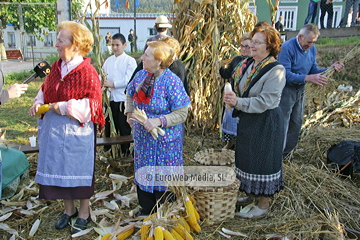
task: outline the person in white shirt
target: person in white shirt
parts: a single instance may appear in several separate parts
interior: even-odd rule
[[[132,57],[123,52],[127,45],[124,35],[118,33],[112,36],[112,52],[115,54],[111,56],[104,62],[103,68],[106,74],[106,78],[103,83],[103,86],[108,87],[110,91],[110,106],[116,131],[119,135],[124,136],[131,134],[131,128],[127,122],[124,113],[124,103],[126,97],[124,93],[126,87],[134,71],[137,66],[136,60]],[[122,144],[121,149],[123,156],[128,156],[130,153],[129,148],[131,144]],[[105,129],[106,138],[110,136],[110,125],[108,117],[107,119]],[[109,150],[111,146],[105,146],[104,149],[105,151]]]

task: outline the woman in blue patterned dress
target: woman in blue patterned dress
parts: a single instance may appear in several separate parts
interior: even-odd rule
[[[134,145],[134,156],[135,178],[139,203],[142,209],[140,214],[145,215],[150,214],[155,207],[158,201],[163,202],[169,193],[166,186],[156,183],[154,177],[158,168],[152,168],[153,172],[149,171],[144,172],[144,167],[158,167],[183,166],[183,159],[182,154],[183,148],[182,133],[183,129],[181,125],[186,119],[190,100],[185,90],[181,79],[168,69],[168,68],[173,61],[174,51],[167,43],[160,41],[146,43],[148,47],[141,58],[144,69],[138,72],[127,88],[127,93],[125,115],[126,113],[130,125],[133,129]],[[132,112],[137,107],[145,112],[148,118],[143,124],[131,120]],[[165,135],[154,139],[149,132],[156,127],[161,127],[165,131]]]

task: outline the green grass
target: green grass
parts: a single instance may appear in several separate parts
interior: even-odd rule
[[[316,44],[319,45],[338,45],[355,44],[359,44],[360,42],[360,38],[356,37],[350,37],[348,38],[337,39],[325,38],[320,38],[318,39]]]
[[[0,106],[0,128],[2,131],[6,131],[6,135],[7,143],[12,144],[29,144],[28,136],[37,135],[37,117],[33,117],[29,116],[28,112],[39,89],[43,81],[39,79],[29,83],[29,87],[27,91],[19,98],[15,99],[11,99],[6,103]],[[5,76],[5,89],[15,83],[20,83],[28,78],[32,73],[32,71],[24,71],[20,72],[14,72]]]

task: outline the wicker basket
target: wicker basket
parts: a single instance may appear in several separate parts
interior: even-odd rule
[[[199,186],[190,188],[196,201],[195,206],[200,215],[202,219],[207,221],[211,223],[212,222],[222,221],[228,218],[233,218],[235,214],[236,202],[240,183],[238,179],[234,179],[236,180],[230,185],[223,187],[211,187]],[[194,159],[195,161],[204,165],[213,166],[226,166],[233,167],[235,160],[235,152],[231,150],[223,149],[219,150],[213,149],[209,149],[196,153]]]

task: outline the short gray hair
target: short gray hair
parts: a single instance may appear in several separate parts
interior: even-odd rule
[[[303,35],[304,36],[308,36],[310,32],[311,33],[316,34],[314,35],[319,36],[320,34],[320,32],[318,28],[315,24],[307,24],[303,26],[300,30],[299,34]]]

